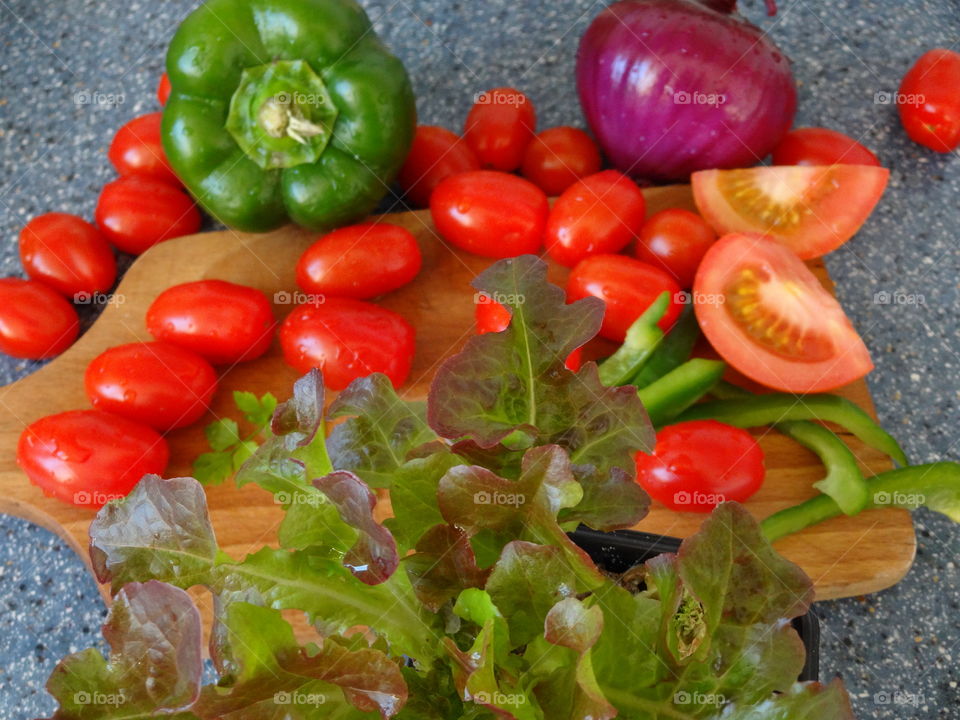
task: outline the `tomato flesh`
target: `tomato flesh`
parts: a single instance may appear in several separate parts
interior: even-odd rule
[[[415,207],[428,207],[431,196],[437,185],[448,177],[464,172],[481,170],[481,163],[465,139],[442,127],[420,125],[417,128],[410,152],[398,176],[398,183],[403,190],[408,201]]]
[[[681,422],[658,431],[653,454],[637,453],[635,457],[638,482],[653,499],[676,511],[708,513],[721,503],[730,501],[743,502],[750,498],[762,485],[765,475],[764,454],[757,442],[747,431],[712,420]]]
[[[700,213],[719,235],[737,232],[769,235],[791,249],[804,260],[819,257],[839,247],[852,237],[868,218],[882,195],[889,177],[888,169],[873,166],[832,165],[818,166],[760,167],[736,170],[708,170],[694,173],[691,179],[695,200]]]
[[[704,334],[721,357],[742,374],[767,387],[794,393],[824,392],[852,382],[867,374],[873,367],[866,347],[835,298],[828,293],[807,266],[788,249],[767,237],[732,234],[720,239],[707,253],[697,274],[694,286],[695,312]]]
[[[13,357],[38,360],[57,356],[71,346],[79,334],[79,318],[73,306],[51,288],[35,280],[25,280],[18,278],[0,278],[0,351]]]
[[[121,251],[136,255],[163,241],[197,232],[201,225],[201,215],[190,197],[180,189],[168,183],[146,176],[126,176],[105,185],[99,198],[96,210],[96,222],[104,236]]]
[[[699,215],[683,209],[671,208],[651,215],[641,227],[634,252],[636,258],[669,273],[683,289],[692,287],[695,274],[704,255],[717,238],[716,234]]]
[[[941,153],[953,152],[960,144],[960,53],[949,49],[935,48],[921,56],[905,75],[901,83],[897,100],[899,116],[909,137],[915,142]]]
[[[587,133],[577,128],[569,127],[556,127],[544,131],[536,135],[525,150],[522,166],[522,175],[539,187],[549,196],[558,196],[579,179],[599,172],[601,165],[601,156],[597,145]]]
[[[85,373],[85,390],[93,407],[143,423],[161,432],[193,424],[206,412],[217,387],[217,378],[214,369],[205,359],[193,352],[171,344],[162,342],[127,344],[111,348],[102,353],[91,362]]]
[[[48,213],[34,218],[22,229],[19,238],[20,259],[28,275],[32,278],[42,282],[68,298],[77,298],[81,294],[103,293],[111,288],[116,278],[117,270],[114,254],[107,241],[95,227],[79,217],[63,213]]]
[[[29,425],[20,436],[17,449],[17,462],[33,483],[47,495],[78,506],[99,507],[111,500],[124,497],[146,473],[162,475],[168,462],[169,452],[166,441],[154,430],[143,424],[99,410],[76,410],[45,417]]]
[[[854,139],[840,132],[826,128],[810,127],[796,129],[787,133],[773,151],[772,158],[773,165],[782,166],[804,165],[813,166],[823,166],[836,164],[880,166],[880,162],[870,150]]]
[[[137,175],[149,177],[175,185],[181,183],[166,158],[161,141],[161,130],[162,112],[154,112],[134,118],[121,127],[114,136],[108,152],[108,157],[120,175]]]
[[[533,104],[525,94],[512,88],[497,88],[481,94],[469,112],[465,123],[464,136],[483,167],[506,172],[512,172],[520,167],[527,147],[533,137],[536,126],[536,112]]]

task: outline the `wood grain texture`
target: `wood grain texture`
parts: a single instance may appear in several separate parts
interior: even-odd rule
[[[265,235],[248,235],[225,231],[180,238],[152,248],[132,265],[100,319],[68,352],[35,373],[0,390],[0,511],[27,519],[59,534],[86,560],[88,527],[94,512],[44,497],[15,465],[15,446],[23,427],[44,415],[88,406],[81,377],[89,361],[111,345],[150,339],[144,324],[145,309],[162,290],[181,282],[217,278],[257,287],[280,302],[275,307],[278,320],[288,312],[295,292],[294,271],[295,261],[316,235],[290,227]],[[909,514],[901,509],[868,510],[854,518],[837,518],[783,540],[776,547],[814,579],[818,599],[845,597],[881,590],[899,581],[909,569],[915,553],[915,537]],[[452,251],[435,234],[426,211],[383,216],[383,220],[405,226],[417,235],[424,252],[424,269],[413,283],[383,299],[382,304],[402,313],[417,329],[417,356],[405,396],[423,398],[437,365],[458,348],[473,331],[473,292],[469,281],[492,261]],[[284,364],[276,341],[268,355],[256,361],[225,370],[210,416],[197,425],[169,434],[172,457],[167,476],[189,475],[192,460],[206,448],[202,428],[215,416],[237,417],[230,390],[241,389],[287,397],[297,374]],[[281,513],[268,494],[251,485],[239,490],[230,483],[207,490],[211,514],[221,548],[236,558],[267,544],[273,544]],[[764,486],[746,505],[759,519],[814,495],[811,485],[823,475],[817,457],[776,432],[765,432],[761,442],[767,457],[768,476]],[[638,530],[682,537],[692,533],[704,519],[701,515],[676,513],[655,505]],[[678,186],[646,190],[650,213],[668,207],[692,207],[689,188]],[[888,470],[887,458],[844,435],[868,471]],[[867,385],[862,381],[843,389],[842,394],[873,412]],[[553,266],[550,278],[561,283],[567,271]],[[821,263],[812,268],[829,287],[831,283]]]

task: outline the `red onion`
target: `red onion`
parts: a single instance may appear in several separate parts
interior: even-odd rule
[[[695,170],[751,166],[768,154],[792,124],[796,106],[796,90],[788,59],[758,28],[732,13],[736,0],[620,0],[598,15],[581,39],[577,63],[577,82],[586,120],[610,161],[619,169],[637,178],[665,181],[685,179]],[[775,11],[773,3],[768,0],[768,10]]]

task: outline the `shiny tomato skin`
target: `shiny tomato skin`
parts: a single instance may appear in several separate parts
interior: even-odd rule
[[[116,278],[117,270],[115,256],[108,242],[94,226],[77,216],[63,213],[48,213],[34,218],[21,230],[19,238],[19,251],[22,264],[29,277],[42,282],[68,298],[74,298],[79,294],[103,293],[111,288]]]
[[[581,179],[572,185],[557,199],[550,212],[545,231],[545,242],[548,254],[557,262],[570,268],[590,255],[617,253],[634,239],[642,226],[646,213],[646,203],[642,191],[630,178],[614,170],[608,170]]]
[[[510,323],[511,315],[508,309],[503,305],[495,301],[485,301],[475,303],[475,317],[477,334],[483,334],[491,332],[500,332],[506,329]],[[578,372],[582,364],[582,348],[577,348],[566,358],[565,367],[572,372]]]
[[[637,259],[664,270],[672,276],[683,289],[692,287],[697,269],[705,253],[717,239],[717,235],[698,214],[682,209],[670,208],[653,214],[644,223],[640,230],[634,252]]]
[[[266,295],[257,289],[221,280],[200,280],[171,287],[161,293],[149,307],[146,317],[147,328],[154,338],[191,350],[214,364],[233,364],[258,358],[268,350],[273,340],[275,321],[269,300]]]
[[[522,166],[522,175],[538,186],[549,196],[558,196],[579,179],[600,172],[602,160],[598,146],[586,132],[577,128],[564,126],[547,129],[536,135],[525,150]]]
[[[162,432],[193,424],[204,415],[217,388],[217,378],[215,370],[204,358],[189,350],[166,342],[128,343],[108,349],[92,360],[85,373],[85,390],[93,407],[142,423]]]
[[[606,310],[600,332],[601,336],[615,342],[623,342],[626,332],[635,320],[665,291],[670,293],[671,302],[658,325],[666,332],[671,328],[682,310],[682,301],[680,287],[673,278],[661,269],[626,256],[602,254],[588,257],[582,261],[571,271],[567,284],[567,298],[570,303],[588,296],[598,297],[606,302]]]
[[[840,132],[826,128],[814,127],[791,129],[773,150],[772,165],[804,165],[817,166],[837,164],[880,166],[880,162],[874,153],[854,139]]]
[[[28,426],[20,436],[17,449],[17,462],[33,484],[38,486],[45,494],[71,504],[96,508],[111,500],[124,497],[146,473],[162,475],[168,462],[169,449],[163,437],[146,425],[99,410],[74,410],[42,418]]]
[[[336,391],[343,390],[355,379],[375,373],[384,373],[397,388],[404,384],[411,370],[415,348],[415,330],[400,314],[372,303],[346,298],[331,298],[321,303],[303,304],[294,308],[281,325],[279,336],[285,359],[298,372],[305,373],[315,367],[321,369],[326,387]]]
[[[539,252],[549,211],[548,199],[542,190],[523,178],[500,172],[484,170],[455,175],[440,183],[431,197],[430,208],[434,225],[444,239],[462,250],[490,258],[504,258]]]
[[[163,72],[158,83],[157,90],[156,92],[158,101],[161,106],[165,106],[171,92],[171,84],[167,73]]]
[[[808,267],[789,249],[769,238],[760,235],[730,234],[717,241],[704,256],[694,283],[694,307],[699,325],[713,349],[733,368],[753,381],[767,387],[791,393],[826,392],[850,383],[866,375],[873,367],[868,350],[838,302],[824,287]]]
[[[121,251],[136,255],[163,241],[197,232],[201,225],[201,216],[192,199],[180,189],[168,183],[144,176],[125,176],[105,185],[99,198],[96,210],[96,222],[104,236]]]
[[[915,142],[941,153],[951,152],[960,146],[960,52],[936,47],[920,57],[904,76],[899,89],[898,110],[903,125],[909,137]]]
[[[13,357],[38,360],[57,356],[70,347],[79,334],[79,320],[75,308],[55,291],[40,281],[9,277],[0,279],[0,351]]]
[[[764,452],[748,431],[711,420],[700,420],[680,423],[663,428],[657,434],[654,452],[650,455],[641,452],[636,454],[637,481],[652,498],[676,511],[708,513],[721,502],[745,502],[762,486],[765,477]]]
[[[480,161],[465,139],[442,127],[421,125],[417,127],[411,149],[398,175],[398,182],[410,204],[416,207],[428,208],[431,195],[438,184],[452,175],[481,169]]]
[[[469,112],[465,124],[464,137],[484,167],[507,172],[515,171],[520,167],[527,147],[533,138],[536,127],[536,112],[533,104],[525,94],[513,88],[497,88],[481,94]]]
[[[403,227],[386,223],[363,223],[341,228],[321,237],[305,251],[298,262],[296,270],[297,284],[306,292],[328,296],[367,299],[393,291],[411,282],[419,272],[422,262],[421,251],[414,235]]]
[[[133,118],[119,129],[112,140],[108,153],[108,157],[120,176],[136,175],[149,177],[175,185],[181,184],[165,156],[161,140],[161,128],[162,112],[154,112]]]

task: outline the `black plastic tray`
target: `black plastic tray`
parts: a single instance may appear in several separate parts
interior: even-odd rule
[[[620,573],[659,554],[677,552],[682,541],[676,538],[626,530],[605,533],[581,527],[569,535],[593,560],[597,565],[610,572]],[[792,621],[806,648],[806,662],[799,677],[800,681],[819,681],[819,641],[820,637],[819,620],[812,608],[807,614]]]

